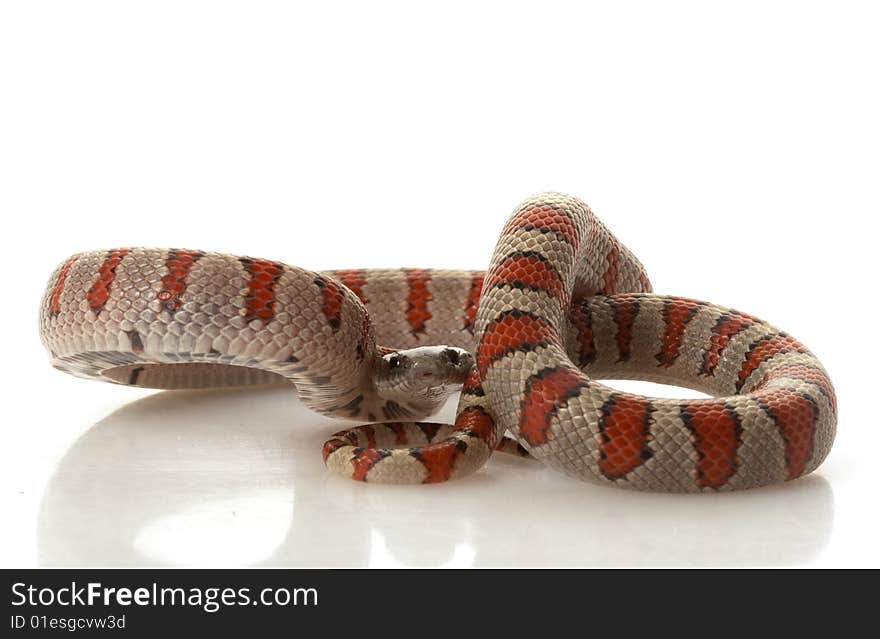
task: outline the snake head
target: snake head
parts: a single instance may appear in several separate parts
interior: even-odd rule
[[[391,352],[381,357],[374,380],[377,392],[384,398],[406,403],[427,401],[438,406],[464,382],[473,365],[473,356],[464,349],[446,346],[425,346]]]

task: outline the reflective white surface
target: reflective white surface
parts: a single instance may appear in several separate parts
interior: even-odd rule
[[[830,484],[819,475],[785,486],[740,494],[680,495],[643,494],[588,485],[559,475],[534,462],[498,455],[476,476],[446,485],[394,487],[362,484],[328,475],[320,460],[320,444],[337,423],[310,414],[287,388],[264,388],[248,390],[161,392],[124,405],[86,430],[61,457],[40,500],[37,522],[37,552],[40,565],[438,566],[704,565],[782,565],[811,563],[828,544],[834,524],[834,496]]]

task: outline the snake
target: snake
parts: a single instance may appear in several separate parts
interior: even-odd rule
[[[796,479],[815,470],[829,454],[837,427],[837,400],[828,373],[813,353],[794,337],[747,313],[694,299],[654,293],[644,267],[580,199],[560,193],[541,193],[524,200],[507,220],[486,271],[403,268],[312,271],[276,261],[187,249],[123,248],[75,253],[52,273],[41,302],[40,335],[53,367],[79,377],[141,388],[182,389],[268,384],[291,385],[309,409],[353,424],[329,437],[322,450],[325,465],[334,472],[359,481],[396,484],[439,483],[469,475],[483,467],[495,450],[527,456],[578,479],[625,488],[665,492],[710,492],[752,488]],[[708,396],[694,399],[655,398],[619,391],[601,382],[615,379],[641,380],[690,388]],[[457,391],[461,393],[453,425],[428,420]]]

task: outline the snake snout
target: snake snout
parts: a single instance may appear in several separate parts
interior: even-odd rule
[[[380,371],[380,382],[392,392],[417,393],[447,385],[457,385],[464,382],[473,365],[473,357],[467,350],[450,346],[425,346],[389,353],[382,358],[384,363]]]

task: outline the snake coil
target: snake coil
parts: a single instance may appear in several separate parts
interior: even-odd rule
[[[642,266],[579,199],[547,192],[524,201],[505,224],[487,272],[416,269],[353,269],[318,273],[267,260],[180,249],[125,248],[76,254],[61,264],[52,276],[42,301],[40,334],[55,367],[77,376],[148,388],[189,388],[292,382],[304,403],[322,414],[370,423],[339,432],[323,446],[328,468],[360,481],[428,484],[465,476],[480,468],[495,449],[530,455],[574,477],[631,488],[672,492],[743,489],[794,479],[815,470],[829,452],[836,430],[836,398],[830,379],[817,358],[793,337],[750,315],[704,302],[654,293]],[[596,380],[633,379],[676,384],[708,393],[712,398],[688,400],[657,399],[616,391]],[[422,422],[463,382],[461,397],[454,425]]]

